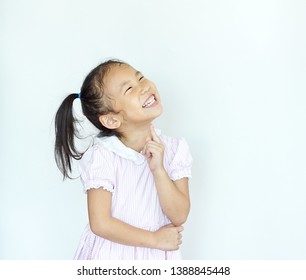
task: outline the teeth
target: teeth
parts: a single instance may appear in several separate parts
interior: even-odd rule
[[[155,101],[155,96],[152,95],[149,99],[149,100],[144,103],[142,107],[145,108],[146,108],[152,105]]]

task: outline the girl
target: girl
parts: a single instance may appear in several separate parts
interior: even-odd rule
[[[85,79],[80,94],[70,94],[63,102],[56,113],[55,124],[56,135],[55,152],[56,162],[64,177],[70,178],[72,159],[80,160],[79,168],[81,181],[87,196],[89,223],[86,227],[75,255],[75,259],[111,259],[115,260],[150,259],[181,259],[180,250],[182,225],[186,221],[190,207],[188,180],[191,175],[191,156],[185,139],[168,137],[162,134],[151,125],[152,121],[162,113],[161,100],[156,86],[149,80],[127,63],[116,60],[109,60],[95,67]],[[72,109],[73,101],[80,97],[83,114],[101,131],[93,145],[83,154],[77,151],[73,140],[77,133]]]

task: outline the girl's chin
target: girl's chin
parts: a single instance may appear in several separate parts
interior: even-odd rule
[[[156,117],[160,116],[162,114],[163,110],[163,109],[160,105],[159,108],[156,108],[156,114],[153,114],[157,116]]]

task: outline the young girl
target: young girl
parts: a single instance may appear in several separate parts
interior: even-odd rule
[[[151,122],[162,113],[162,105],[156,85],[127,63],[116,60],[109,60],[95,67],[85,79],[80,94],[70,94],[63,102],[56,113],[55,124],[56,135],[55,152],[56,162],[64,177],[70,178],[72,159],[80,160],[79,168],[81,181],[87,194],[89,224],[85,229],[74,259],[92,259],[125,260],[140,259],[144,260],[181,259],[179,247],[182,242],[182,230],[190,209],[188,179],[191,175],[191,156],[186,141],[182,138],[171,138],[162,134],[152,126]],[[80,98],[83,114],[101,131],[93,145],[83,154],[77,151],[73,140],[77,133],[72,108],[75,98]]]

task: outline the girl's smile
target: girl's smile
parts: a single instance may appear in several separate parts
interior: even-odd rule
[[[154,94],[152,94],[145,102],[142,107],[145,108],[153,107],[153,106],[157,105],[157,101],[158,102]]]

